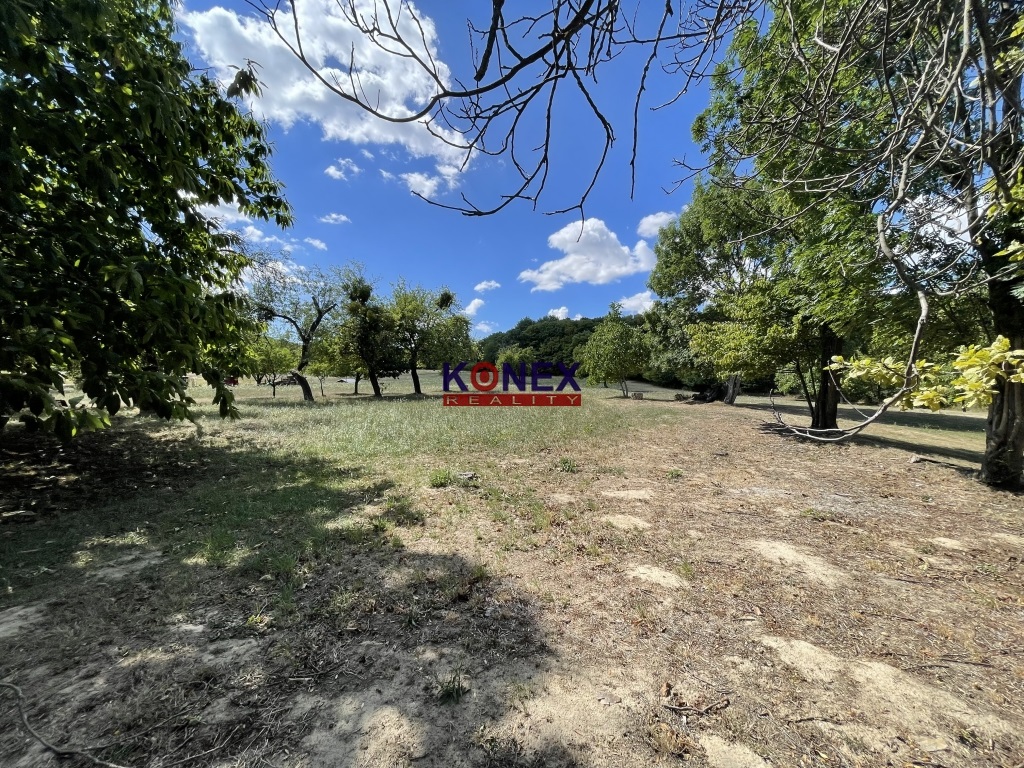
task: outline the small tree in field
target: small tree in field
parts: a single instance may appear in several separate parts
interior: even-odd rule
[[[252,286],[251,296],[260,320],[267,321],[283,321],[298,338],[300,346],[298,361],[290,372],[300,386],[305,401],[312,402],[315,398],[303,372],[311,361],[312,350],[325,320],[342,307],[344,273],[339,270],[304,269],[295,265],[270,259],[263,253],[257,257],[256,277]]]
[[[379,379],[386,376],[396,377],[408,369],[408,358],[400,343],[396,318],[388,307],[373,297],[373,286],[360,276],[353,276],[344,283],[347,318],[340,328],[339,341],[341,354],[358,359],[371,383],[375,397],[381,398],[382,394]]]
[[[452,329],[456,299],[454,294],[446,288],[432,291],[419,287],[408,287],[403,280],[394,287],[390,305],[394,318],[397,339],[408,355],[408,365],[411,375],[415,394],[422,394],[418,371],[423,359],[437,343],[442,341],[441,332]],[[465,335],[468,341],[468,327]]]
[[[276,388],[281,382],[282,376],[295,367],[299,356],[294,346],[284,340],[265,336],[261,336],[254,346],[254,363],[253,368],[258,383],[264,380],[272,387],[272,394],[276,398]]]
[[[643,371],[649,360],[649,352],[646,338],[640,329],[627,324],[621,314],[621,305],[613,303],[607,316],[597,327],[587,343],[583,345],[581,363],[588,373],[588,382],[613,380],[618,382],[624,397],[629,397],[628,378],[638,375]]]

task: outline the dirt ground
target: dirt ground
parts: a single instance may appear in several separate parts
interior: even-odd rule
[[[250,560],[250,568],[205,564],[122,531],[118,558],[94,562],[87,557],[39,576],[53,587],[27,603],[9,597],[0,611],[0,678],[21,688],[25,718],[48,742],[124,766],[275,766],[282,768],[449,766],[623,768],[668,765],[756,768],[768,766],[1024,766],[1024,497],[986,490],[963,469],[888,444],[820,445],[779,436],[757,409],[623,401],[606,407],[670,409],[677,418],[606,440],[504,456],[455,457],[450,485],[405,482],[401,504],[380,487],[344,499],[323,493],[328,514],[320,542],[292,562]],[[3,766],[90,765],[84,754],[60,761],[23,730],[12,689],[0,690],[0,762]],[[119,490],[155,498],[137,525],[144,532],[160,501],[188,493],[188,472]],[[231,473],[168,442],[162,462],[200,473]],[[51,484],[37,489],[37,507],[67,508],[90,494],[54,496]],[[0,523],[0,535],[21,542],[28,527],[54,524],[40,511],[40,521]],[[248,479],[235,493],[269,494],[270,490]]]

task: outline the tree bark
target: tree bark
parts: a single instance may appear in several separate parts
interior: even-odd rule
[[[414,393],[417,395],[422,395],[420,381],[417,370],[418,362],[417,350],[413,349],[410,356],[410,371],[412,380],[414,387]]]
[[[739,374],[733,374],[727,379],[725,393],[723,397],[723,403],[730,405],[734,404],[736,399],[740,392],[740,384],[741,378]]]
[[[799,359],[796,359],[795,364],[795,369],[799,379],[802,390],[812,418],[813,420],[814,412],[814,404],[809,391],[808,385],[800,364]]]
[[[358,396],[359,392],[358,387],[359,387],[359,383],[361,379],[361,374],[357,372],[355,375],[354,390],[353,394]]]
[[[1008,382],[1004,379],[997,384],[996,393],[989,407],[986,432],[986,447],[981,466],[981,480],[991,486],[1015,490],[1024,486],[1024,399],[1024,384]],[[989,303],[996,333],[1008,338],[1013,349],[1024,348],[1024,304],[1010,293],[1015,283],[1005,280],[994,280],[989,283]]]
[[[369,380],[370,380],[374,395],[375,398],[382,398],[382,393],[377,376],[374,372],[370,372],[368,376]]]
[[[820,332],[821,350],[820,364],[821,368],[820,381],[812,414],[812,421],[811,428],[819,430],[838,430],[838,419],[839,392],[833,372],[827,369],[832,362],[831,358],[842,353],[843,343],[841,338],[836,335],[829,325],[824,324]]]
[[[299,385],[303,395],[303,400],[307,402],[315,402],[315,397],[306,377],[297,369],[293,370],[289,372]]]

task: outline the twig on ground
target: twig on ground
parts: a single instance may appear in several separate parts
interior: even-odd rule
[[[70,748],[60,748],[53,745],[34,729],[29,722],[25,708],[25,698],[21,689],[16,685],[6,682],[0,682],[0,687],[13,691],[16,697],[16,706],[24,728],[29,734],[33,738],[49,752],[60,758],[66,758],[76,756],[84,757],[89,760],[95,765],[103,766],[107,768],[126,768],[125,766],[105,761],[81,750]]]
[[[231,739],[240,726],[235,726],[229,733],[225,739],[219,744],[210,749],[165,765],[161,768],[169,768],[187,763],[218,751],[222,749]]]
[[[723,698],[703,708],[688,706],[673,705],[666,703],[662,703],[663,707],[670,710],[687,714],[699,716],[703,716],[715,711],[726,708],[731,704],[729,698]]]

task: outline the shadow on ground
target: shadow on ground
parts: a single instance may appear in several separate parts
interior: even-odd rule
[[[962,414],[889,410],[879,419],[878,424],[903,427],[952,431],[983,434],[985,430],[985,420],[977,416]],[[777,400],[774,409],[788,417],[793,417],[795,425],[806,426],[810,423],[809,409],[803,404],[788,403]],[[851,406],[841,406],[839,410],[839,420],[854,422],[862,419]],[[768,402],[762,403],[738,403],[736,407],[771,413],[774,407]],[[872,406],[857,406],[862,413],[869,414],[874,410]]]
[[[965,436],[972,433],[982,437],[985,431],[985,422],[980,418],[939,413],[917,413],[889,411],[880,418],[877,425],[849,439],[848,443],[883,448],[892,448],[905,451],[912,455],[954,460],[959,465],[951,465],[960,471],[975,472],[983,459],[983,450],[949,445],[950,440],[943,437],[943,433],[953,432]],[[784,420],[798,427],[807,427],[809,420],[806,408],[790,404],[777,404],[774,410],[783,416]],[[916,441],[905,440],[896,435],[879,433],[887,427],[903,427],[921,429],[915,435]],[[785,431],[785,427],[773,420],[763,424],[763,431],[814,442],[811,438],[801,438]],[[760,412],[774,413],[771,404],[744,404],[737,406]],[[853,421],[858,415],[847,407],[840,410],[840,427],[846,421]]]
[[[1,585],[0,612],[0,677],[24,689],[27,717],[53,744],[81,748],[106,761],[131,766],[211,765],[398,766],[579,766],[565,744],[529,749],[499,724],[551,658],[530,597],[465,557],[409,545],[424,535],[425,515],[385,477],[311,457],[285,456],[243,445],[210,446],[190,437],[171,439],[163,425],[140,422],[66,446],[17,433],[2,448],[4,504],[35,511],[0,524]],[[0,753],[4,766],[35,766],[47,760],[41,747],[21,729],[13,699],[0,692]]]

